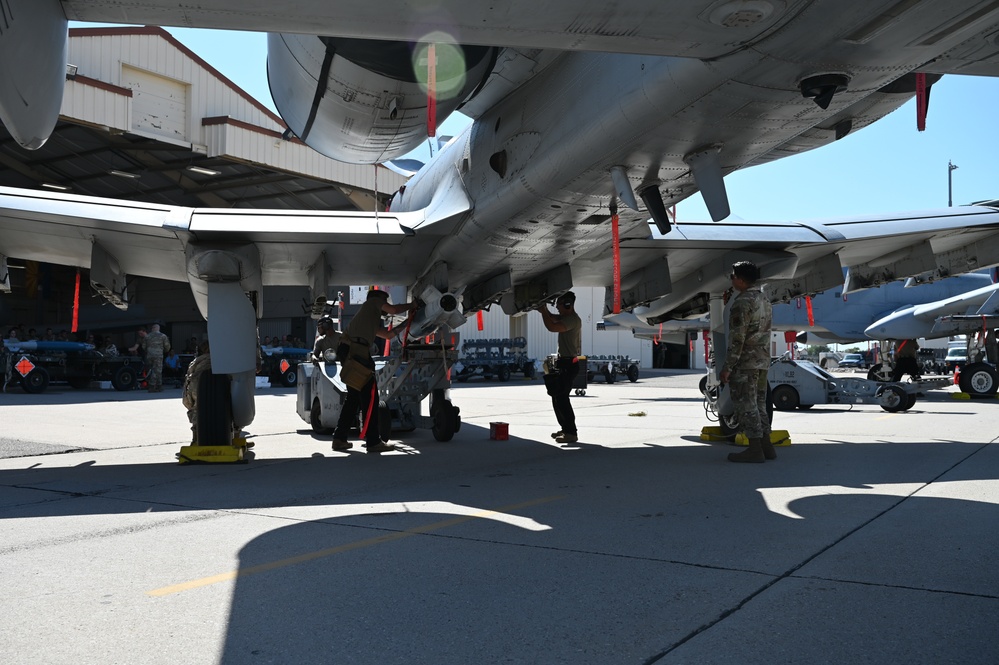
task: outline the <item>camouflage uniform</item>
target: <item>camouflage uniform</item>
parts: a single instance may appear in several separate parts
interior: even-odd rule
[[[738,294],[732,304],[729,316],[729,337],[725,363],[721,371],[730,371],[729,383],[736,416],[748,438],[765,438],[769,440],[770,426],[767,414],[767,374],[770,363],[770,341],[772,317],[772,305],[757,285]]]
[[[197,443],[197,391],[201,375],[206,371],[211,372],[211,362],[209,353],[202,353],[193,360],[188,367],[185,377],[182,396],[182,402],[188,410],[188,418],[192,425],[192,443]]]
[[[149,370],[147,377],[147,387],[150,392],[157,392],[162,391],[162,377],[164,356],[171,348],[168,336],[157,330],[147,334],[142,340],[141,344]]]

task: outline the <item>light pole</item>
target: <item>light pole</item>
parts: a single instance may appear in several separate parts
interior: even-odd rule
[[[948,207],[953,207],[952,198],[952,172],[958,168],[958,166],[953,164],[949,159],[948,166]]]

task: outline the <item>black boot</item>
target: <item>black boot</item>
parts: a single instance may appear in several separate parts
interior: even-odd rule
[[[763,454],[766,460],[773,460],[777,459],[775,448],[771,441],[770,433],[766,433],[761,440]]]
[[[732,462],[757,463],[763,463],[765,459],[762,447],[762,438],[749,438],[749,444],[746,450],[739,453],[729,453],[728,460]]]

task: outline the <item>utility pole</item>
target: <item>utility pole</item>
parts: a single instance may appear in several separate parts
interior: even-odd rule
[[[953,164],[949,159],[948,166],[948,207],[953,207],[952,196],[952,172],[958,168],[958,166]]]

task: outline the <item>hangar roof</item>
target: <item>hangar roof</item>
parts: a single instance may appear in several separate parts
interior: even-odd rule
[[[284,121],[159,27],[71,29],[67,78],[59,124],[50,139],[36,152],[22,149],[0,124],[0,184],[17,187],[59,189],[87,195],[188,206],[340,210],[373,210],[375,185],[383,203],[406,179],[384,167],[349,165],[324,157],[287,133]]]

